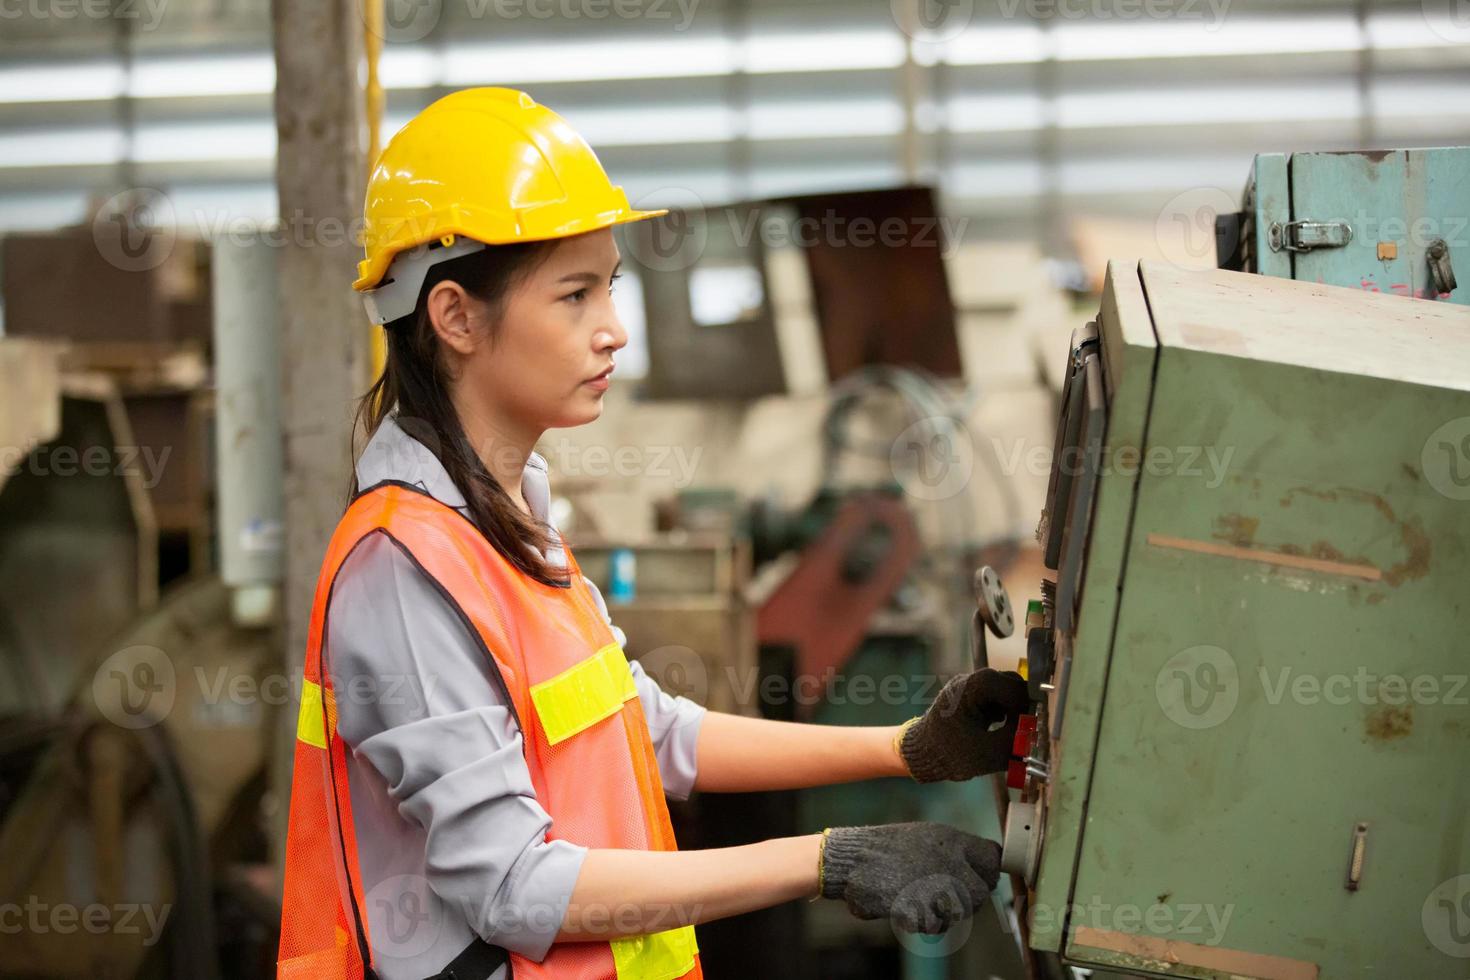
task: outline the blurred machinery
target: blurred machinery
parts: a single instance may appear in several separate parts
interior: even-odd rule
[[[7,412],[0,508],[0,814],[0,852],[7,855],[0,894],[23,897],[25,914],[106,913],[114,929],[26,929],[0,944],[0,975],[34,977],[256,977],[272,971],[278,917],[263,825],[269,721],[294,702],[279,670],[271,573],[278,561],[279,438],[273,431],[276,361],[270,326],[275,251],[222,244],[212,286],[208,249],[147,227],[137,241],[164,245],[146,255],[111,255],[85,230],[10,237],[4,243],[8,337],[0,343],[6,395],[24,399],[25,411]],[[225,562],[231,588],[210,571],[213,562],[214,402],[205,352],[213,341],[230,354],[219,376]]]
[[[1241,211],[1216,217],[1217,256],[1220,268],[1470,305],[1470,289],[1456,275],[1470,275],[1470,147],[1424,149],[1261,154],[1256,157],[1242,199]]]
[[[946,678],[969,668],[974,569],[982,555],[1013,560],[1017,541],[977,541],[975,495],[984,490],[1008,533],[1022,526],[1020,507],[1009,481],[967,471],[945,484],[969,430],[976,392],[962,384],[960,348],[934,194],[928,187],[907,187],[757,202],[687,214],[629,229],[651,322],[649,394],[712,397],[804,390],[790,355],[795,332],[811,335],[818,372],[831,381],[821,428],[821,483],[803,505],[790,509],[760,496],[751,504],[707,488],[682,493],[660,516],[665,536],[655,544],[609,540],[577,547],[585,569],[611,594],[611,551],[622,546],[636,554],[637,598],[612,609],[613,620],[628,631],[629,649],[666,688],[720,705],[735,695],[736,709],[777,719],[848,725],[894,725],[924,711]],[[711,976],[781,975],[856,978],[1020,976],[1021,962],[997,915],[980,915],[967,942],[897,935],[884,923],[858,923],[840,907],[792,905],[700,928]],[[895,780],[792,792],[701,796],[671,808],[684,846],[723,846],[839,825],[930,819],[999,837],[999,799],[991,781],[926,786]],[[716,530],[735,543],[750,584],[735,620],[751,624],[726,636],[750,636],[758,661],[715,637],[703,646],[679,637],[679,619],[722,615],[701,555]],[[861,248],[843,247],[847,228],[897,226],[912,233]],[[676,580],[701,595],[684,596],[673,609],[667,584]]]
[[[1098,318],[1074,333],[1048,503],[1038,530],[1047,568],[1040,601],[1027,612],[1028,667],[1038,712],[1017,746],[1005,840],[1005,867],[1030,883],[1015,910],[1037,976],[1060,976],[1059,962],[1137,975],[1284,980],[1371,975],[1430,977],[1459,975],[1470,945],[1470,718],[1464,638],[1470,626],[1463,585],[1470,577],[1470,313],[1456,306],[1226,271],[1194,272],[1148,263],[1111,265]]]

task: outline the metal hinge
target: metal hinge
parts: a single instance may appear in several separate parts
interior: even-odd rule
[[[1296,221],[1287,223],[1274,222],[1269,228],[1269,244],[1272,251],[1307,251],[1319,248],[1345,247],[1353,238],[1352,227],[1345,222]]]

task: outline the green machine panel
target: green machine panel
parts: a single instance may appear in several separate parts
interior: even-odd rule
[[[1074,334],[1050,497],[1039,533],[1049,568],[1044,623],[1032,624],[1028,658],[1039,704],[1029,777],[1007,816],[1006,863],[1028,880],[1027,943],[1047,960],[1133,975],[1224,978],[1470,978],[1470,311],[1452,304],[1229,271],[1193,272],[1147,262],[1110,265],[1098,320]]]
[[[1397,295],[1470,305],[1470,147],[1397,150],[1263,154],[1255,159],[1239,213],[1217,218],[1217,252],[1223,268]]]

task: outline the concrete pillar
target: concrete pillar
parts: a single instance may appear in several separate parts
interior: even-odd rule
[[[275,102],[278,137],[277,176],[284,244],[279,253],[281,378],[285,511],[283,670],[294,681],[301,673],[315,581],[328,539],[345,506],[351,478],[351,428],[355,401],[368,384],[370,326],[350,285],[361,249],[356,240],[365,188],[365,102],[361,79],[365,42],[360,0],[272,0],[273,39],[277,72]],[[289,704],[280,719],[273,771],[278,869],[282,862],[296,713]]]

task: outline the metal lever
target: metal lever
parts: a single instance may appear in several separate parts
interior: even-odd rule
[[[1437,294],[1451,293],[1457,286],[1457,282],[1451,263],[1451,257],[1447,244],[1442,238],[1431,243],[1426,250],[1430,273]]]

